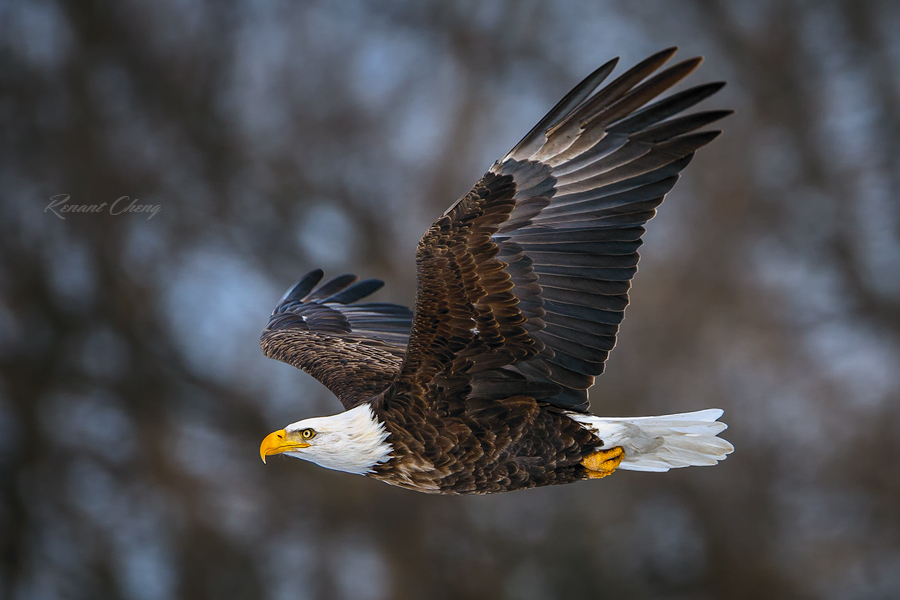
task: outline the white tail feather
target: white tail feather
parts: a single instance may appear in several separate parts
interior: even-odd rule
[[[625,450],[625,456],[618,468],[624,470],[662,472],[681,467],[714,465],[734,450],[732,444],[716,436],[727,428],[727,424],[716,421],[724,412],[719,409],[709,409],[694,412],[650,417],[624,418],[603,418],[588,414],[570,413],[571,418],[582,423],[594,432],[604,443],[597,449],[607,449],[620,446]]]

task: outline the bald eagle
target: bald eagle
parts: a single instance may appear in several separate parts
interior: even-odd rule
[[[321,285],[322,270],[312,271],[290,289],[276,306],[259,342],[265,355],[307,371],[337,396],[346,410],[336,415],[300,420],[264,437],[260,457],[282,453],[332,469],[359,474],[420,492],[446,494],[485,494],[606,477],[617,469],[661,472],[677,467],[715,464],[734,449],[717,435],[726,428],[718,408],[656,417],[606,418],[588,413],[588,392],[614,345],[637,265],[643,230],[696,151],[721,133],[699,129],[732,113],[724,109],[680,114],[724,87],[722,82],[708,83],[655,99],[699,67],[702,58],[692,58],[653,74],[676,53],[674,47],[653,55],[598,90],[617,63],[617,58],[598,68],[572,90],[424,234],[416,250],[417,286],[415,310],[389,303],[358,303],[384,284],[344,274]]]

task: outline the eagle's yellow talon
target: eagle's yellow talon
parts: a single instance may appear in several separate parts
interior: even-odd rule
[[[595,452],[583,459],[580,463],[588,470],[588,478],[603,478],[611,474],[618,468],[624,457],[624,451],[622,447],[615,447],[608,450],[603,450]]]

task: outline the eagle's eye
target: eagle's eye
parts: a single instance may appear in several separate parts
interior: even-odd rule
[[[303,429],[300,433],[301,438],[307,440],[312,439],[316,434],[316,433],[313,429],[307,428],[308,429]]]

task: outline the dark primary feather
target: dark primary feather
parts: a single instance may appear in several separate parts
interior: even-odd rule
[[[602,66],[572,90],[525,137],[427,231],[418,245],[416,259],[418,286],[414,319],[406,308],[387,304],[353,304],[382,286],[374,279],[354,284],[355,276],[340,276],[317,288],[323,273],[313,270],[281,300],[260,340],[265,354],[304,369],[324,383],[349,407],[380,393],[379,408],[390,412],[406,408],[421,416],[434,409],[445,415],[507,398],[528,397],[568,410],[587,411],[587,390],[602,371],[623,317],[645,227],[696,151],[720,133],[697,130],[732,113],[720,110],[680,114],[721,89],[724,83],[707,83],[656,99],[695,70],[701,59],[689,59],[656,73],[676,53],[673,47],[653,55],[598,90],[616,65],[616,59]]]
[[[324,273],[317,269],[309,273],[287,292],[275,308],[261,337],[260,344],[266,356],[280,360],[308,372],[324,384],[349,408],[384,390],[396,376],[405,354],[412,318],[412,312],[406,307],[384,303],[353,304],[383,287],[383,281],[367,280],[356,283],[357,277],[353,275],[339,276],[316,288]]]

